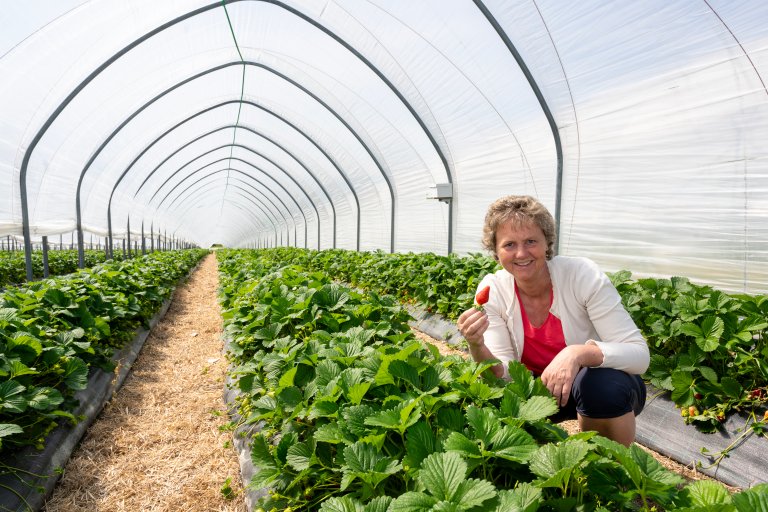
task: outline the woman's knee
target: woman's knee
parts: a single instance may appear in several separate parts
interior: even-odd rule
[[[595,418],[615,418],[633,412],[637,416],[645,405],[645,386],[639,376],[628,374],[620,370],[605,368],[583,368],[577,376],[574,382],[573,395],[578,413],[583,416]]]

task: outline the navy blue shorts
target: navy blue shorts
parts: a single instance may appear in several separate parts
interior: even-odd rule
[[[568,402],[551,420],[555,422],[576,418],[578,414],[585,417],[604,419],[622,416],[632,410],[636,416],[643,410],[646,400],[646,386],[639,375],[632,375],[620,370],[608,368],[582,368],[575,378]]]

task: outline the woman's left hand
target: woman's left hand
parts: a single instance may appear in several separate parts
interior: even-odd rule
[[[542,381],[556,399],[559,407],[565,406],[568,401],[574,380],[582,367],[599,367],[603,362],[603,354],[599,347],[594,344],[587,343],[583,345],[571,345],[567,346],[557,354],[545,369],[541,376]]]
[[[581,367],[577,353],[576,346],[567,346],[557,354],[545,369],[541,376],[542,381],[552,394],[556,400],[559,407],[563,407],[567,404],[570,394],[573,382]]]

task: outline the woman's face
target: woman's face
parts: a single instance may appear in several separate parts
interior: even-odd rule
[[[499,262],[503,268],[512,274],[517,282],[533,282],[537,279],[548,275],[546,260],[547,244],[545,236],[541,228],[531,221],[520,222],[513,220],[501,224],[496,230],[496,254]]]

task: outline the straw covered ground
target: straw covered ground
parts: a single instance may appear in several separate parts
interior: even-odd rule
[[[64,474],[44,508],[45,512],[110,511],[178,512],[183,510],[240,512],[246,510],[241,491],[238,460],[231,441],[231,432],[221,428],[229,421],[222,400],[226,362],[222,354],[221,321],[217,295],[218,278],[215,255],[208,255],[185,283],[178,287],[168,312],[152,331],[123,386],[108,404],[86,434],[64,470]],[[220,491],[228,479],[235,496],[227,500]]]

